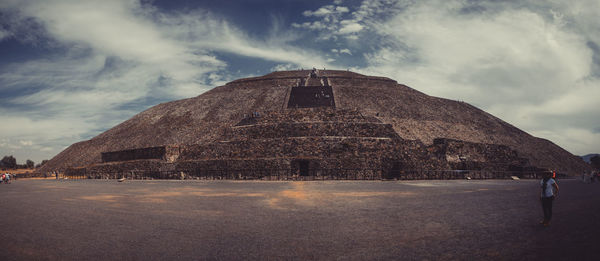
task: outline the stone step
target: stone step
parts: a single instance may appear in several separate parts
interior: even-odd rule
[[[283,137],[325,136],[339,136],[362,137],[374,137],[399,138],[399,137],[390,124],[376,123],[368,122],[364,123],[358,122],[279,122],[277,123],[267,123],[237,126],[227,130],[223,138],[225,140],[250,139],[278,138]]]

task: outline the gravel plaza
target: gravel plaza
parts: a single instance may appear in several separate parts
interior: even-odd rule
[[[143,181],[89,180],[35,180],[19,179],[10,184],[0,184],[0,217],[2,224],[0,239],[4,247],[0,254],[0,260],[296,260],[538,260],[596,260],[600,241],[600,183],[586,184],[577,179],[559,180],[560,192],[555,204],[552,225],[546,229],[537,222],[542,218],[538,180],[331,181]]]

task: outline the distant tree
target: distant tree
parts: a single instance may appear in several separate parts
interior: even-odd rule
[[[48,161],[47,159],[43,160],[42,159],[41,163],[36,164],[35,167],[35,168],[39,168],[46,164]]]
[[[600,156],[598,155],[595,156],[590,159],[590,164],[591,162],[592,167],[598,170],[600,170]]]
[[[28,160],[27,158],[26,163],[27,168],[32,169],[33,169],[35,165],[34,161],[33,161],[29,159]]]
[[[2,165],[5,168],[13,169],[17,168],[17,165],[16,160],[12,155],[10,156],[4,156],[2,160],[1,159]]]
[[[35,168],[39,168],[46,164],[48,161],[49,160],[42,160],[42,162],[35,165]]]

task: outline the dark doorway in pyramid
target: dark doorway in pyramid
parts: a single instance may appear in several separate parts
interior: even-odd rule
[[[292,87],[288,104],[288,108],[301,108],[324,107],[335,107],[335,103],[332,88],[331,86],[301,86],[297,87]]]
[[[300,176],[309,176],[309,161],[304,160],[300,160],[299,163],[299,172]]]

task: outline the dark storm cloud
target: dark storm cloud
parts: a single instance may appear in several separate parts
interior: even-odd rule
[[[587,44],[589,48],[593,51],[592,59],[593,63],[591,72],[591,76],[596,77],[600,77],[600,48],[599,43],[594,42],[592,41],[588,41]]]

